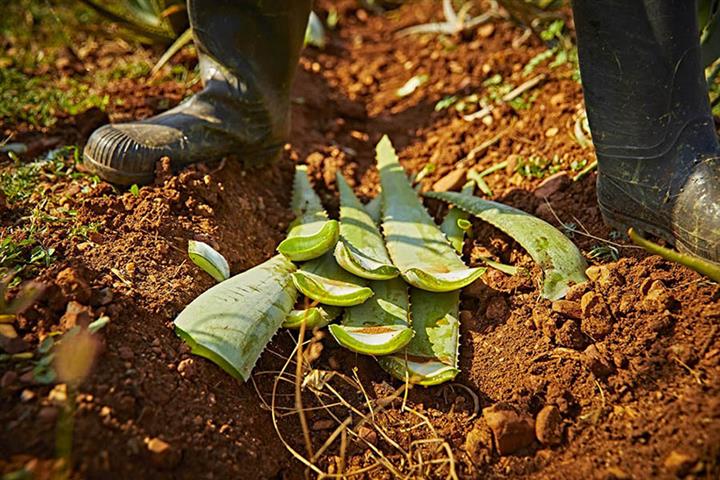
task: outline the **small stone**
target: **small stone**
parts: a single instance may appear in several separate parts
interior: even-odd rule
[[[475,422],[474,426],[467,434],[464,447],[471,460],[476,466],[480,466],[489,463],[492,457],[493,443],[493,436],[492,431],[487,424],[485,420],[482,418]]]
[[[333,427],[334,423],[334,421],[329,419],[322,419],[324,420],[319,420],[314,422],[311,427],[312,430],[318,431],[323,430],[327,430]]]
[[[576,302],[568,300],[557,300],[552,303],[552,310],[566,317],[578,320],[582,318],[582,312],[580,304]]]
[[[613,319],[608,307],[603,298],[592,290],[584,294],[581,300],[580,304],[582,312],[582,323],[581,327],[582,331],[595,340],[601,340],[611,333],[613,328]]]
[[[171,469],[179,463],[182,453],[172,448],[170,444],[158,438],[145,439],[146,445],[149,453],[151,462],[157,467],[165,469]]]
[[[445,192],[459,189],[465,180],[466,174],[466,169],[461,168],[459,169],[453,170],[437,181],[432,185],[432,190],[436,192]]]
[[[568,300],[575,301],[580,301],[583,295],[587,292],[590,287],[589,282],[581,282],[583,283],[576,284],[569,287],[564,299]]]
[[[15,386],[18,379],[17,373],[11,370],[5,372],[0,380],[0,389],[8,390]]]
[[[535,438],[535,433],[534,422],[532,418],[524,414],[519,412],[513,407],[507,404],[502,403],[498,403],[490,407],[483,409],[483,415],[494,435],[496,448],[500,455],[508,455],[530,446]]]
[[[226,424],[223,424],[219,429],[219,433],[221,434],[225,434],[229,432],[231,428],[230,425]]]
[[[691,469],[697,462],[697,458],[693,455],[673,450],[665,459],[663,463],[664,468],[677,477],[683,477],[689,473]]]
[[[73,300],[67,303],[66,311],[60,319],[60,327],[65,331],[69,330],[77,326],[86,327],[89,325],[92,320],[92,313],[90,308]]]
[[[365,441],[370,444],[375,445],[377,444],[378,438],[377,432],[373,429],[364,425],[358,428],[358,436]]]
[[[65,297],[84,304],[88,303],[91,297],[91,290],[88,284],[74,268],[67,268],[59,272],[54,281],[61,290]]]
[[[555,342],[561,346],[578,350],[582,348],[587,343],[577,322],[573,320],[566,320],[555,333]]]
[[[571,180],[566,172],[558,172],[543,180],[534,191],[534,195],[539,198],[546,198],[561,190],[562,190],[572,183]]]
[[[537,439],[544,445],[557,445],[561,443],[562,437],[562,418],[557,407],[550,405],[546,405],[537,415],[535,423],[535,431]]]
[[[630,475],[621,469],[617,467],[609,467],[602,473],[600,478],[604,480],[627,480],[632,479]]]
[[[195,372],[195,363],[192,358],[188,358],[183,360],[179,362],[177,369],[180,374],[184,377],[192,377]]]
[[[602,378],[606,377],[612,373],[614,369],[613,366],[603,353],[599,350],[595,344],[586,347],[583,353],[583,362],[595,376]]]
[[[551,127],[546,130],[545,135],[546,137],[550,138],[555,136],[559,133],[559,129],[556,127]]]
[[[482,38],[486,38],[491,37],[495,30],[495,27],[493,23],[487,23],[479,28],[477,31],[478,35]]]
[[[650,286],[642,302],[643,308],[648,311],[652,311],[661,312],[671,307],[674,302],[674,298],[661,280],[654,280]]]
[[[131,348],[127,346],[121,346],[118,350],[118,354],[121,359],[126,361],[130,361],[134,358],[134,354]]]
[[[21,393],[20,398],[21,402],[26,403],[32,400],[36,397],[36,394],[32,391],[28,389],[24,389]]]

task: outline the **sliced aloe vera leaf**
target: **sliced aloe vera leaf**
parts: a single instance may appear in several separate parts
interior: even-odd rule
[[[398,379],[425,386],[436,385],[453,379],[460,372],[457,364],[459,344],[459,322],[458,318],[459,300],[459,291],[437,293],[418,289],[411,289],[411,305],[412,327],[415,334],[404,350],[394,354],[378,358],[379,365]]]
[[[426,196],[442,200],[455,205],[498,228],[516,240],[542,268],[544,273],[542,296],[553,301],[564,297],[571,283],[580,283],[588,280],[584,272],[588,265],[578,248],[559,230],[541,219],[509,206],[470,195],[451,192],[427,192]]]
[[[292,209],[297,218],[291,223],[287,238],[280,243],[277,250],[284,255],[294,261],[304,261],[313,259],[322,255],[333,247],[337,241],[339,233],[339,226],[337,221],[328,219],[327,214],[323,207],[320,199],[313,189],[307,175],[307,167],[303,165],[298,165],[295,172],[292,203]]]
[[[451,207],[445,217],[440,227],[442,231],[447,237],[453,247],[458,253],[462,253],[465,235],[467,230],[465,223],[469,217],[469,213],[457,207]],[[470,181],[465,184],[462,190],[463,193],[472,195],[474,191],[474,182]]]
[[[371,282],[371,287],[375,294],[372,298],[362,304],[346,309],[342,323],[330,325],[329,330],[338,343],[351,350],[362,354],[379,355],[387,355],[402,349],[413,338],[413,332],[409,325],[409,311],[408,286],[402,279],[397,277],[389,280]]]
[[[376,224],[355,195],[343,176],[338,171],[337,180],[340,196],[340,237],[335,248],[335,257],[339,265],[348,271],[360,277],[373,280],[385,280],[398,276],[399,272],[392,262],[388,255],[383,238]]]
[[[184,309],[174,321],[176,332],[191,348],[192,352],[211,360],[236,378],[247,380],[257,360],[265,347],[292,309],[297,297],[297,291],[291,280],[291,274],[296,269],[295,265],[282,255],[277,255],[257,266],[216,285],[199,296]]]
[[[361,304],[373,295],[373,291],[367,287],[364,280],[346,271],[337,264],[332,252],[328,252],[321,257],[310,261],[302,265],[300,269],[292,274],[293,283],[304,295],[323,304],[335,306],[351,306]]]
[[[399,163],[393,147],[388,137],[384,136],[376,147],[378,166],[380,172],[383,200],[383,230],[389,255],[405,280],[413,286],[426,290],[439,292],[457,290],[471,283],[484,273],[484,268],[468,268],[457,254],[444,235],[424,208],[419,198],[408,182],[406,175]]]
[[[299,328],[304,321],[306,328],[321,328],[326,326],[338,317],[343,309],[338,307],[322,305],[317,306],[304,309],[296,309],[291,311],[283,323],[281,327],[295,329]]]
[[[224,256],[218,252],[209,245],[201,241],[189,240],[188,245],[188,255],[193,262],[204,271],[214,278],[217,282],[222,282],[230,277],[230,271],[228,263]]]

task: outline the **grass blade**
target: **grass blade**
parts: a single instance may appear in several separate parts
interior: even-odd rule
[[[300,270],[292,274],[293,283],[304,295],[323,304],[337,306],[349,306],[361,304],[373,295],[373,291],[367,287],[364,280],[351,274],[339,266],[331,252],[329,252],[319,258],[305,263]]]
[[[400,380],[425,386],[436,385],[451,380],[458,374],[459,324],[458,316],[459,300],[459,291],[438,293],[425,291],[420,289],[411,289],[411,302],[412,328],[415,334],[405,350],[392,355],[381,357],[377,360],[382,368]]]
[[[337,221],[329,220],[320,199],[313,189],[307,176],[307,167],[303,165],[298,165],[295,173],[292,206],[293,213],[297,216],[295,220],[291,225],[287,238],[280,243],[277,250],[284,255],[294,261],[305,261],[319,257],[329,250],[336,244],[339,233],[339,226]]]
[[[204,271],[214,278],[217,282],[222,282],[230,277],[230,269],[227,261],[222,254],[218,252],[209,245],[201,241],[189,240],[188,245],[188,255],[193,262]]]
[[[413,338],[413,332],[409,325],[409,312],[408,285],[400,277],[385,281],[375,281],[371,283],[371,288],[375,293],[374,297],[362,304],[346,310],[341,324],[330,325],[329,330],[338,343],[347,348],[358,353],[374,355],[386,355],[399,351]]]
[[[348,271],[360,277],[373,280],[385,280],[398,276],[399,272],[390,259],[386,250],[383,238],[371,216],[367,212],[342,175],[338,172],[337,179],[340,196],[340,237],[335,249],[335,257],[339,265]]]
[[[292,310],[288,315],[282,325],[283,328],[298,329],[304,321],[306,329],[321,328],[327,325],[337,318],[341,314],[342,308],[324,305],[320,305],[309,308]]]
[[[202,294],[186,307],[174,321],[177,334],[191,347],[193,353],[208,358],[236,378],[247,380],[262,351],[288,315],[296,301],[297,293],[291,279],[291,273],[297,268],[283,255],[277,255],[261,264],[218,284]]]
[[[516,240],[542,268],[544,273],[542,296],[551,300],[556,300],[564,296],[571,283],[580,283],[588,280],[584,272],[587,267],[585,260],[575,245],[559,230],[541,219],[509,206],[469,195],[452,192],[427,192],[426,196],[451,203],[495,226]]]
[[[439,292],[457,290],[471,283],[484,273],[485,268],[468,268],[457,254],[444,235],[424,208],[419,198],[408,182],[406,175],[399,163],[393,147],[388,137],[384,136],[378,144],[376,149],[382,187],[383,203],[383,229],[389,254],[404,279],[413,286],[426,290]]]

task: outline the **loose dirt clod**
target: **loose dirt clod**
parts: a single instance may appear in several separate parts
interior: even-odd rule
[[[441,192],[457,190],[460,188],[465,180],[466,173],[466,169],[460,168],[451,171],[432,185],[432,190],[436,192]]]
[[[582,318],[582,312],[581,305],[575,301],[567,300],[557,300],[552,303],[552,310],[568,318],[579,320]]]
[[[470,457],[471,461],[477,466],[481,466],[489,462],[492,456],[493,448],[493,435],[492,431],[488,425],[486,419],[482,418],[474,422],[472,429],[468,433],[465,440],[465,450]]]
[[[562,418],[557,407],[553,405],[545,405],[537,415],[535,422],[535,431],[538,441],[544,445],[549,445],[551,446],[560,444],[562,440]]]
[[[515,407],[504,403],[499,403],[483,409],[483,415],[494,436],[496,449],[500,455],[508,455],[530,446],[535,438],[535,428],[533,419],[527,415],[518,411]]]

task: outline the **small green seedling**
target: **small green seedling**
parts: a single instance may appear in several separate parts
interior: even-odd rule
[[[307,329],[322,328],[326,326],[338,317],[342,311],[342,308],[326,305],[317,305],[319,306],[300,309],[292,310],[283,323],[281,327],[292,329],[299,329],[304,322]]]
[[[588,280],[584,273],[587,265],[581,253],[573,243],[556,228],[541,219],[509,206],[470,195],[453,192],[429,192],[424,195],[451,203],[500,229],[518,242],[542,268],[544,273],[542,296],[553,301],[564,297],[571,283],[581,283]]]
[[[305,261],[319,257],[336,245],[339,233],[339,226],[337,220],[329,220],[320,199],[314,191],[307,176],[307,166],[300,165],[296,167],[292,204],[292,210],[296,217],[295,221],[291,225],[287,238],[281,242],[277,249],[281,253],[293,261]]]
[[[438,293],[425,291],[420,289],[411,289],[412,330],[416,333],[405,349],[395,354],[377,358],[381,367],[400,380],[426,386],[436,385],[453,379],[458,374],[459,324],[458,316],[459,300],[459,291]]]
[[[373,295],[373,291],[366,286],[366,281],[348,272],[340,267],[333,256],[332,252],[328,252],[320,258],[307,262],[296,272],[292,274],[292,280],[298,290],[311,299],[327,305],[340,306],[351,306],[361,304]]]
[[[247,380],[262,351],[292,310],[297,298],[297,292],[293,284],[291,275],[297,267],[282,255],[277,255],[255,267],[216,285],[202,294],[186,307],[175,320],[176,333],[191,347],[193,353],[208,358],[236,378]]]
[[[339,265],[346,270],[360,277],[372,280],[386,280],[398,276],[399,272],[390,259],[387,252],[383,238],[376,223],[357,198],[342,175],[338,172],[337,179],[340,196],[340,237],[334,252],[335,257]]]
[[[227,260],[218,252],[209,245],[201,241],[189,240],[188,245],[188,255],[193,262],[204,271],[214,278],[217,282],[222,282],[230,277],[230,269]]]
[[[468,268],[452,247],[445,236],[424,208],[419,198],[409,183],[388,137],[384,136],[377,145],[377,158],[382,187],[383,203],[383,228],[387,249],[394,264],[400,271],[402,276],[410,285],[430,291],[440,292],[457,290],[473,282],[484,273],[485,268]]]
[[[358,353],[373,355],[386,355],[399,351],[413,338],[413,331],[409,325],[409,313],[408,286],[401,278],[396,278],[384,281],[375,281],[370,284],[375,295],[363,304],[346,309],[341,325],[335,324],[329,326],[329,330],[338,343],[347,348]]]

